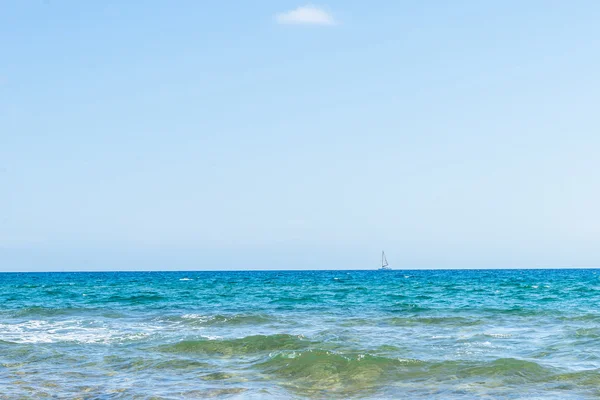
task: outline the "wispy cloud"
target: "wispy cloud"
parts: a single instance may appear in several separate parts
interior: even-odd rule
[[[302,6],[290,11],[279,13],[275,15],[275,21],[279,24],[290,24],[319,25],[336,25],[338,22],[334,19],[332,15],[323,9],[312,5],[305,5],[307,6]]]

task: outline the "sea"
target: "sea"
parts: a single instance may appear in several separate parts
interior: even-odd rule
[[[431,399],[600,399],[600,270],[533,270],[259,271],[237,272],[143,272],[0,273],[0,399],[302,399],[306,398]]]

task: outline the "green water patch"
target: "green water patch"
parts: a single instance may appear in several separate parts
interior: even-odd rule
[[[463,308],[462,311],[471,311],[491,316],[492,317],[496,317],[500,315],[526,317],[542,317],[546,318],[552,316],[556,316],[556,312],[552,311],[542,308],[531,308],[516,306],[508,308],[492,308],[488,307],[479,309],[477,308]]]
[[[48,364],[61,365],[72,363],[80,363],[83,358],[66,351],[54,347],[48,344],[16,343],[6,346],[1,346],[2,365],[20,370],[25,366],[32,366]]]
[[[214,373],[210,373],[200,376],[200,379],[206,381],[220,381],[229,380],[235,377],[235,375],[230,373],[222,372],[212,372]]]
[[[349,319],[340,320],[338,323],[339,326],[344,327],[365,326],[371,326],[377,323],[378,321],[373,319],[365,318],[347,318]]]
[[[395,377],[395,373],[398,369],[411,365],[419,365],[424,363],[418,360],[403,360],[365,354],[343,354],[320,350],[309,350],[301,352],[290,352],[278,354],[255,366],[270,376],[282,386],[304,395],[326,394],[344,396],[375,390]]]
[[[535,382],[550,378],[553,374],[552,370],[532,361],[522,360],[511,358],[501,358],[485,364],[462,368],[457,371],[457,376],[462,379],[471,378],[490,378],[494,377],[509,378],[513,381]]]
[[[595,322],[600,323],[600,316],[599,314],[595,314],[589,313],[589,314],[561,316],[558,319],[562,321],[569,322]]]
[[[170,359],[168,360],[157,361],[152,364],[152,368],[158,370],[193,370],[205,368],[211,368],[214,366],[208,363],[196,361],[197,360],[181,359]]]
[[[566,382],[578,386],[590,386],[600,388],[600,369],[591,369],[593,370],[588,370],[566,373],[559,374],[552,377],[551,380],[557,382]]]
[[[282,352],[255,366],[260,369],[280,385],[301,395],[316,396],[328,394],[335,397],[356,396],[365,396],[371,394],[393,382],[413,383],[421,386],[428,385],[453,384],[457,382],[472,383],[483,382],[491,386],[546,382],[553,382],[555,371],[531,361],[508,358],[498,359],[490,362],[454,361],[446,361],[436,362],[380,356],[371,354],[351,353],[339,353],[321,350],[300,351]],[[587,376],[583,379],[594,380],[594,376]]]
[[[599,327],[596,327],[592,328],[580,328],[575,331],[575,336],[579,338],[585,338],[596,339],[600,338],[600,329]]]
[[[182,354],[189,354],[200,353],[230,357],[238,356],[263,352],[271,352],[275,351],[304,349],[313,343],[299,336],[284,334],[275,334],[273,335],[257,335],[236,339],[227,339],[213,340],[207,339],[191,340],[187,340],[172,344],[159,346],[157,349],[162,352]]]
[[[131,371],[133,372],[151,370],[164,371],[172,370],[183,371],[190,370],[194,371],[199,370],[206,370],[213,369],[214,365],[208,363],[186,358],[176,358],[162,359],[139,357],[108,356],[103,359],[105,364],[115,371]]]
[[[385,354],[393,353],[397,353],[401,351],[406,351],[407,349],[393,345],[387,344],[379,346],[378,347],[374,349],[376,353],[387,353]]]

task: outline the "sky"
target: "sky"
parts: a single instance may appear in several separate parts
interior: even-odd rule
[[[330,0],[322,4],[283,0],[234,1],[0,0],[0,271],[286,269],[377,269],[382,248],[394,269],[475,268],[600,267],[600,23],[600,2],[594,0],[458,1]]]

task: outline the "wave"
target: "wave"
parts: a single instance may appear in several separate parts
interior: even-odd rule
[[[224,326],[247,325],[257,325],[269,323],[275,321],[274,318],[260,314],[252,315],[243,314],[223,315],[213,315],[189,314],[185,314],[181,316],[172,316],[164,318],[160,318],[159,320],[180,323],[189,326]]]
[[[390,306],[389,310],[393,312],[404,312],[408,311],[413,312],[418,312],[429,311],[432,309],[431,308],[418,305],[419,304],[411,303],[397,302]]]
[[[575,336],[577,337],[586,338],[590,338],[595,339],[600,338],[600,328],[580,328],[575,331]]]
[[[155,302],[160,302],[167,299],[165,297],[157,294],[138,294],[140,295],[127,296],[123,296],[115,295],[108,298],[100,300],[102,302],[114,302],[134,304],[143,304]]]
[[[74,308],[70,307],[60,308],[52,308],[37,306],[28,307],[15,310],[12,314],[13,317],[45,317],[58,316],[79,314],[89,312],[95,310],[91,308]]]
[[[119,371],[133,371],[156,370],[192,370],[196,371],[201,370],[207,370],[214,367],[214,365],[208,363],[190,359],[179,359],[177,358],[165,360],[159,360],[139,357],[133,358],[127,358],[119,356],[109,356],[104,358],[104,361],[113,369]]]
[[[9,317],[18,318],[34,317],[38,318],[47,317],[75,316],[80,315],[89,315],[91,314],[113,319],[126,317],[126,314],[118,311],[107,308],[83,307],[71,307],[55,308],[36,306],[28,307],[18,309],[8,310],[7,314]]]
[[[481,320],[462,317],[394,317],[387,320],[389,324],[401,326],[428,325],[438,325],[461,326],[471,326],[483,323]]]
[[[404,295],[398,294],[389,294],[388,297],[395,300],[407,300],[411,298],[412,297]]]
[[[213,372],[199,377],[199,379],[206,381],[217,381],[228,380],[235,377],[235,374],[222,372]]]
[[[375,324],[373,319],[363,318],[351,318],[349,319],[341,320],[338,324],[341,326],[345,327],[362,326],[367,326]]]
[[[271,356],[268,360],[259,364],[262,369],[268,371],[296,375],[296,372],[301,372],[301,376],[306,372],[310,372],[314,366],[334,366],[335,373],[342,373],[352,371],[358,366],[365,367],[370,367],[375,366],[384,369],[388,369],[394,367],[401,367],[409,365],[426,365],[427,362],[416,359],[411,359],[393,358],[368,354],[356,353],[351,353],[347,354],[330,351],[309,349],[305,351],[281,352]]]
[[[416,360],[403,360],[365,354],[356,354],[348,355],[320,350],[309,350],[302,352],[295,352],[284,354],[278,354],[256,366],[267,374],[273,376],[289,389],[304,395],[322,394],[323,391],[328,391],[330,395],[344,396],[352,394],[356,395],[357,391],[366,392],[373,390],[393,378],[393,370],[415,363],[419,365],[423,362]]]
[[[558,318],[563,321],[574,322],[599,322],[600,324],[600,315],[598,314],[582,314],[584,315],[566,316],[562,316]]]
[[[480,309],[472,308],[463,308],[463,310],[472,310],[481,313],[485,313],[494,315],[498,314],[503,315],[533,316],[550,316],[551,311],[541,308],[537,309],[514,306],[510,308],[491,308],[489,307]]]
[[[391,381],[418,381],[443,382],[457,379],[497,379],[506,383],[551,381],[554,374],[552,370],[534,362],[509,358],[505,358],[485,363],[477,363],[466,361],[449,361],[435,362],[412,359],[395,358],[358,353],[344,354],[320,350],[309,350],[301,352],[296,351],[285,353],[280,353],[257,365],[263,372],[280,380],[284,379],[284,385],[293,390],[303,394],[307,394],[326,390],[341,394],[376,389],[384,386]],[[594,379],[591,375],[585,379]]]
[[[243,393],[249,390],[249,389],[241,387],[232,387],[228,388],[217,388],[197,390],[191,390],[186,392],[182,392],[183,398],[224,398],[222,397],[233,398],[229,396],[239,395]]]
[[[312,343],[300,336],[285,334],[276,334],[272,335],[257,335],[236,339],[212,340],[208,339],[190,340],[182,341],[174,344],[162,345],[157,348],[159,351],[171,353],[201,353],[228,356],[232,356],[255,353],[288,350],[297,350],[306,348]]]
[[[462,378],[479,377],[493,377],[516,378],[525,381],[537,381],[549,378],[553,375],[553,371],[550,369],[532,361],[523,360],[512,358],[501,358],[485,364],[467,367],[457,371],[457,375]]]
[[[31,319],[27,321],[16,324],[8,324],[0,323],[0,339],[22,344],[55,343],[64,342],[79,343],[83,344],[102,343],[106,344],[113,343],[126,343],[146,340],[151,334],[147,332],[135,332],[117,329],[102,325],[92,326],[85,323],[81,320],[71,320],[51,321]]]
[[[113,319],[125,318],[127,315],[121,312],[113,310],[107,309],[103,309],[101,313],[101,317]]]
[[[563,382],[564,381],[576,384],[581,386],[585,386],[600,387],[600,369],[594,369],[590,370],[587,370],[568,373],[559,374],[551,378],[552,382],[553,381]]]
[[[269,303],[276,304],[292,304],[315,303],[320,301],[320,300],[314,297],[310,296],[305,296],[301,297],[283,297],[271,300],[271,302]]]

